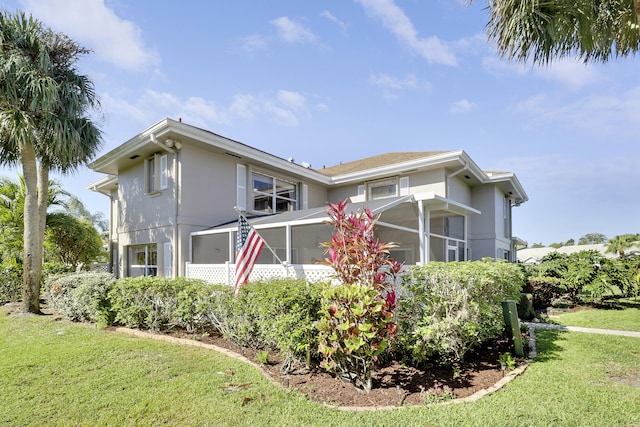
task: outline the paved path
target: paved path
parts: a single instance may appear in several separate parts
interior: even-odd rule
[[[571,326],[567,326],[550,324],[544,323],[524,322],[527,326],[535,328],[544,329],[565,330],[570,331],[601,334],[627,336],[640,338],[640,332],[633,331],[615,330],[594,328],[590,328]]]

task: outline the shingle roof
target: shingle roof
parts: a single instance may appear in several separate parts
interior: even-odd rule
[[[445,153],[449,151],[429,151],[425,152],[392,152],[378,155],[321,169],[316,170],[327,176],[334,176],[367,170],[387,165],[401,163],[422,158],[426,158]]]

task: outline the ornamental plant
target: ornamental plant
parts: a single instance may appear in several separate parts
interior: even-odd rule
[[[393,286],[403,266],[389,258],[388,253],[394,244],[380,242],[375,235],[375,225],[378,219],[368,208],[349,215],[346,211],[346,200],[335,204],[329,202],[328,215],[335,228],[331,241],[323,244],[328,257],[321,263],[332,267],[340,284],[336,286],[328,286],[323,290],[317,326],[319,337],[319,352],[323,358],[322,367],[349,381],[357,388],[367,391],[372,389],[372,370],[379,355],[387,348],[396,328],[393,312],[395,308],[395,293]]]

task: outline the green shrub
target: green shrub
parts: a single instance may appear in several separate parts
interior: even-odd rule
[[[109,303],[106,295],[115,283],[115,277],[109,273],[85,272],[59,275],[50,275],[45,282],[45,290],[48,302],[54,309],[66,318],[72,321],[84,321],[109,323],[111,317],[109,313]]]
[[[461,361],[467,351],[488,339],[500,335],[504,327],[501,304],[504,299],[518,300],[523,283],[523,275],[516,265],[489,259],[480,261],[456,263],[431,262],[421,267],[413,267],[404,275],[397,313],[399,332],[397,343],[397,351],[410,357],[414,362],[421,363],[432,357],[438,357],[441,362],[454,364]]]
[[[322,286],[318,284],[307,284],[304,280],[277,279],[267,281],[248,283],[236,297],[230,287],[218,288],[213,294],[207,314],[209,321],[222,335],[239,345],[258,349],[266,347],[276,350],[286,359],[283,368],[286,372],[299,362],[309,364],[312,350],[317,342],[317,331],[314,326],[317,319],[320,305],[320,294]]]
[[[23,267],[22,265],[15,262],[5,262],[0,264],[0,303],[20,301],[22,299],[23,277],[22,271]]]
[[[108,295],[115,318],[115,322],[133,328],[157,330],[178,326],[192,329],[203,320],[207,302],[202,303],[201,299],[206,297],[208,286],[202,281],[183,278],[172,279],[146,276],[148,277],[125,278],[118,280]],[[202,292],[192,289],[194,287],[202,287]]]

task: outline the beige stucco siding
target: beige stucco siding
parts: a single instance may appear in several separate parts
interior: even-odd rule
[[[445,173],[444,169],[436,169],[438,170],[423,171],[419,171],[408,175],[409,179],[410,194],[428,193],[432,192],[442,197],[446,197]]]
[[[464,176],[458,175],[448,179],[449,188],[447,197],[458,202],[462,203],[466,205],[470,205],[472,201],[472,196],[471,198],[472,191],[469,185],[465,181]]]
[[[197,146],[185,144],[180,152],[181,169],[180,174],[180,192],[178,196],[180,223],[196,226],[207,227],[231,220],[237,216],[234,207],[236,203],[236,166],[238,160],[224,154],[205,150]]]

